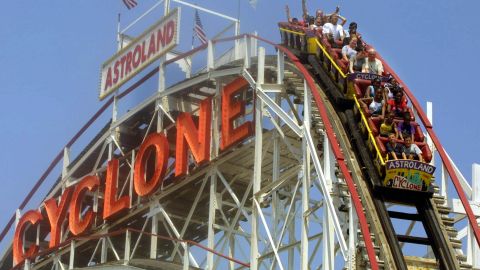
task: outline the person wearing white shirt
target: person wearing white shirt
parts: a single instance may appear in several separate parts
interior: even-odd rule
[[[332,16],[331,14],[330,22],[325,23],[323,27],[323,34],[330,35],[333,39],[335,41],[343,41],[344,36],[344,32],[342,24],[338,24],[338,15],[334,14]]]
[[[380,75],[382,75],[384,71],[382,62],[378,59],[376,57],[376,51],[372,48],[368,50],[367,58],[362,68],[362,72],[366,73],[370,73]]]
[[[357,39],[356,38],[352,38],[354,39],[351,39],[349,44],[345,45],[342,49],[342,59],[348,62],[351,61],[353,61],[353,58],[356,57],[357,53],[357,52],[355,49],[357,43]]]

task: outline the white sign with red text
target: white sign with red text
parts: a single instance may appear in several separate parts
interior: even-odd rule
[[[179,34],[180,10],[176,8],[148,29],[104,63],[101,70],[101,81],[99,99],[102,100],[111,93],[115,91],[126,82],[153,62],[158,59],[176,46],[179,42]]]

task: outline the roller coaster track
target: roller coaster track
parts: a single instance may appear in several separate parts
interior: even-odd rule
[[[355,260],[360,263],[355,268],[384,269],[407,269],[408,263],[402,253],[400,241],[410,241],[425,242],[425,240],[396,235],[391,222],[391,218],[417,219],[423,222],[428,238],[428,242],[433,248],[440,269],[464,269],[468,268],[458,257],[444,225],[446,220],[441,216],[437,207],[438,197],[422,197],[417,200],[402,202],[416,205],[418,216],[408,216],[407,214],[388,211],[386,201],[400,201],[400,193],[387,196],[378,192],[373,186],[380,184],[380,179],[358,127],[356,117],[348,102],[339,93],[343,92],[335,78],[325,71],[325,63],[300,50],[276,44],[257,36],[245,34],[238,36],[216,40],[169,60],[164,64],[170,64],[203,50],[210,51],[213,45],[223,42],[243,40],[246,53],[243,60],[230,63],[228,67],[239,71],[256,91],[254,102],[261,100],[264,104],[270,101],[252,75],[256,75],[256,80],[261,82],[260,71],[263,66],[273,72],[279,71],[276,78],[282,94],[304,105],[304,113],[309,114],[302,119],[297,115],[297,123],[287,123],[282,127],[278,127],[280,133],[288,125],[292,130],[303,134],[306,145],[312,149],[312,143],[321,143],[323,133],[328,139],[323,142],[329,144],[338,168],[338,178],[342,179],[358,219],[360,242],[357,247],[362,257]],[[406,89],[406,93],[419,113],[420,118],[438,150],[456,188],[464,207],[478,243],[480,243],[480,231],[472,211],[449,161],[431,126],[410,90]],[[246,43],[257,40],[275,47],[278,51],[276,64],[267,63],[261,54],[255,60],[249,55]],[[18,208],[22,211],[53,169],[62,159],[63,149],[47,169]],[[65,147],[70,147],[87,128],[115,101],[112,97],[72,139]],[[252,255],[252,261],[248,264],[215,251],[209,243],[207,251],[246,267],[259,268],[259,259]],[[159,71],[157,67],[116,98],[121,99]],[[253,197],[252,207],[241,214],[245,217],[261,210],[260,203]],[[320,155],[325,155],[324,151],[312,151],[314,164],[318,175],[320,163]],[[281,249],[272,247],[275,258],[271,267],[277,265],[282,269],[282,258],[277,254]],[[10,230],[15,220],[14,214],[0,235],[0,243]],[[239,152],[255,148],[252,143],[237,147]],[[197,176],[192,174],[182,185],[190,185]],[[227,158],[234,155],[230,152],[219,158],[218,163],[212,162],[212,166],[217,166],[222,158]],[[222,72],[222,68],[207,70],[209,79],[213,71]],[[185,80],[194,86],[198,77]],[[326,203],[328,207],[328,193],[322,185]],[[185,241],[182,237],[173,238],[169,237],[169,241]],[[184,256],[184,266],[189,264],[188,256]],[[400,80],[387,64],[386,69]],[[204,174],[206,169],[202,168],[198,173],[198,177]],[[243,191],[246,195],[251,187],[245,186]],[[271,186],[261,183],[260,188],[265,189]],[[147,213],[139,210],[131,216]],[[205,240],[205,236],[198,236],[198,242]],[[259,74],[253,71],[254,60]],[[342,241],[338,239],[340,249],[344,249]],[[343,238],[342,233],[337,231],[337,238]],[[150,233],[150,237],[159,237],[157,233]],[[12,254],[7,252],[4,262]],[[308,260],[307,255],[303,255],[302,260]],[[234,203],[240,204],[239,199],[234,199]],[[99,239],[107,234],[98,234]],[[263,134],[267,138],[274,135]],[[338,210],[329,208],[332,213]],[[351,231],[346,234],[358,234]],[[2,265],[0,269],[9,269]],[[238,220],[238,213],[233,220]],[[131,230],[138,233],[138,228]],[[272,246],[274,242],[269,235]],[[266,104],[274,108],[274,104]],[[196,241],[189,241],[196,245]],[[123,224],[119,222],[116,226]],[[125,229],[122,233],[129,231]]]

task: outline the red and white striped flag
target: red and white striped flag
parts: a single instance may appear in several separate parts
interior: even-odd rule
[[[205,33],[203,29],[203,26],[200,19],[198,12],[198,10],[195,10],[195,18],[194,29],[194,33],[198,38],[202,44],[204,44],[208,43],[208,40]]]
[[[137,4],[136,0],[122,0],[125,5],[128,9],[130,9],[134,8]]]

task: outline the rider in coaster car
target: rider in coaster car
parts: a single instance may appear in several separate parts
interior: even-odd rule
[[[381,137],[388,137],[390,133],[395,133],[396,136],[394,137],[398,137],[398,132],[397,127],[394,122],[394,115],[390,113],[389,112],[383,122],[380,126],[380,131],[379,133]]]
[[[323,28],[322,32],[325,36],[326,34],[327,39],[334,48],[341,48],[343,43],[344,33],[343,28],[341,24],[338,24],[338,15],[334,14],[330,17],[330,21],[324,24],[322,28]]]
[[[389,160],[406,159],[405,150],[405,148],[403,144],[397,143],[395,134],[394,133],[390,133],[388,137],[389,140],[386,145],[387,155],[387,156]]]
[[[414,143],[411,137],[406,137],[404,141],[405,147],[405,154],[408,159],[415,160],[419,160],[420,162],[424,162],[421,149]]]
[[[349,24],[349,28],[348,31],[344,31],[344,37],[345,35],[344,41],[344,45],[345,45],[349,44],[351,39],[357,39],[357,43],[356,45],[357,49],[358,47],[363,45],[363,43],[361,40],[361,35],[357,32],[357,28],[358,26],[356,22],[352,22]]]
[[[366,116],[380,116],[383,120],[385,113],[385,103],[383,99],[383,95],[382,91],[379,89],[375,92],[375,97],[374,95],[373,99],[369,97],[367,98],[363,98],[359,99],[359,104],[360,102],[361,107],[368,111],[368,115]]]
[[[362,70],[362,68],[366,61],[367,54],[364,46],[357,46],[356,50],[357,52],[356,56],[352,59],[350,60],[350,64],[349,69],[350,73],[359,72],[363,71]]]
[[[378,59],[376,57],[376,51],[372,48],[371,47],[368,51],[368,56],[366,61],[362,69],[362,72],[366,73],[370,73],[380,75],[382,75],[383,71],[384,71],[382,62]]]
[[[392,112],[396,115],[395,116],[400,118],[404,118],[404,114],[408,109],[408,108],[407,104],[403,98],[403,94],[401,92],[397,92],[394,99],[387,102],[388,105],[387,110],[388,112]]]
[[[365,92],[364,97],[367,98],[372,98],[374,97],[376,92],[378,89],[382,89],[380,77],[379,79],[378,77],[371,80],[371,85],[368,86]]]
[[[399,122],[397,127],[398,131],[398,135],[401,140],[405,140],[406,138],[410,137],[413,142],[414,140],[415,132],[415,128],[413,124],[411,122],[411,116],[409,112],[408,111],[404,113],[404,117],[402,122]]]

